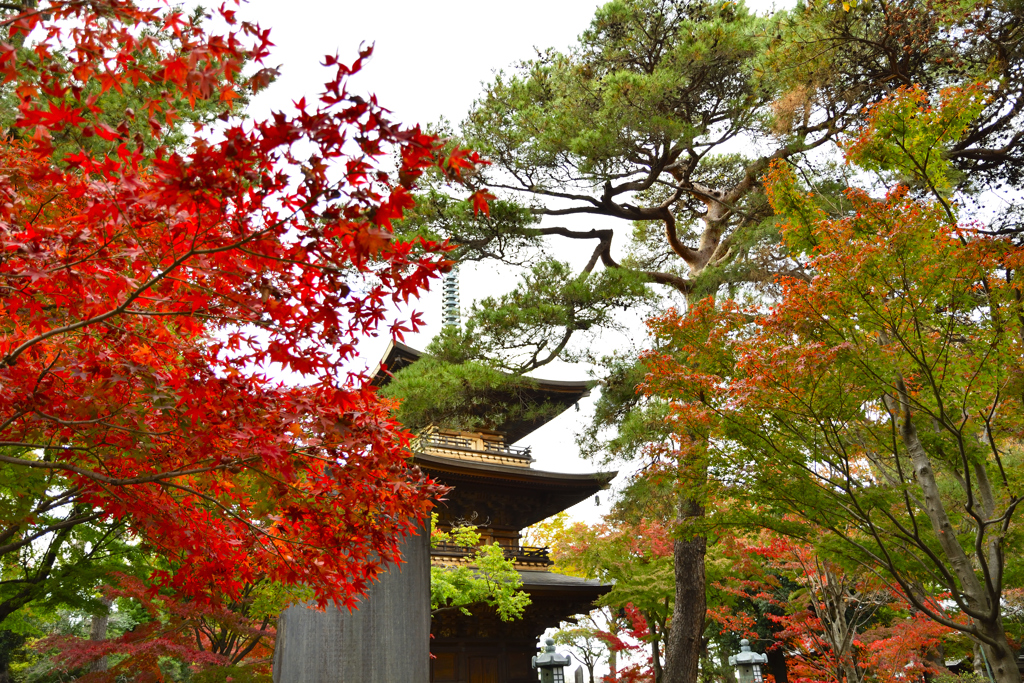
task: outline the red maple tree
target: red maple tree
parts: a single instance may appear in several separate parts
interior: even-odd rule
[[[272,657],[276,632],[271,614],[254,615],[250,608],[255,607],[260,587],[249,585],[238,602],[214,604],[183,600],[167,595],[154,596],[146,582],[124,574],[112,576],[117,587],[107,587],[104,592],[108,599],[124,598],[141,607],[144,618],[119,636],[97,640],[85,639],[72,635],[52,634],[33,643],[33,649],[41,653],[52,652],[52,671],[78,675],[78,680],[98,681],[118,681],[127,676],[134,681],[165,681],[160,665],[161,659],[170,658],[207,671],[205,681],[221,672],[236,676],[256,675],[258,681],[272,674]]]
[[[328,56],[330,76],[316,103],[302,100],[262,121],[245,121],[229,109],[242,91],[266,84],[269,33],[223,5],[203,24],[167,6],[146,10],[127,0],[27,2],[0,21],[0,79],[20,101],[14,132],[0,143],[0,455],[4,484],[21,481],[22,490],[3,511],[0,556],[73,542],[74,530],[88,524],[121,523],[168,562],[152,581],[183,598],[212,604],[260,578],[312,587],[318,602],[351,605],[385,563],[397,559],[397,539],[424,519],[438,488],[406,463],[408,438],[352,365],[359,337],[383,333],[399,336],[421,324],[415,313],[406,321],[392,320],[392,304],[409,301],[447,266],[444,244],[392,240],[391,223],[413,204],[410,192],[422,173],[434,168],[453,180],[480,160],[473,153],[446,149],[435,137],[391,123],[374,100],[348,93],[346,80],[369,54],[368,49],[350,66]],[[175,102],[222,101],[226,112],[215,127],[200,128],[184,150],[161,145],[160,137],[181,115]],[[9,588],[0,601],[0,620],[21,608],[61,566],[56,553],[36,561],[22,588]],[[138,89],[154,85],[140,107],[112,112],[101,107],[104,92]],[[273,378],[274,369],[302,377],[295,387]],[[485,208],[486,193],[478,192],[473,205]]]
[[[730,576],[716,586],[725,593],[782,609],[765,615],[774,626],[769,647],[785,651],[789,680],[807,683],[881,681],[892,682],[942,673],[941,642],[954,631],[927,618],[901,598],[898,587],[883,581],[869,572],[854,572],[821,558],[811,545],[765,532],[725,539],[726,554],[734,560],[738,576]],[[752,640],[758,638],[753,615],[723,605],[710,614],[724,631],[732,631]],[[795,589],[788,595],[778,592],[784,576]]]

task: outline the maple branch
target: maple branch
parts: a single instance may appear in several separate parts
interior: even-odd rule
[[[998,468],[1002,479],[1003,485],[1009,489],[1010,483],[1005,470],[1002,455],[994,440],[993,427],[993,420],[996,411],[996,407],[1001,401],[1001,391],[997,390],[990,409],[987,414],[982,413],[982,419],[985,424],[985,436]]]
[[[80,517],[74,517],[58,522],[51,523],[18,541],[0,545],[0,556],[7,553],[32,544],[36,540],[41,537],[59,530],[75,526],[92,521],[101,517],[101,513],[94,513]]]
[[[52,498],[41,500],[28,519],[42,515],[56,508],[62,507],[70,502],[79,493],[79,489],[69,489],[57,496]],[[13,524],[5,529],[0,534],[0,543],[5,543],[22,529],[22,524]]]
[[[10,9],[16,11],[20,11],[22,13],[0,21],[0,27],[8,27],[23,19],[34,16],[45,16],[44,12],[40,10],[25,11],[25,6],[13,5],[8,4],[3,6],[4,9]],[[68,5],[79,4],[85,4],[85,2],[71,3],[69,1]]]
[[[181,470],[129,478],[119,478],[111,477],[89,470],[65,463],[34,460],[29,460],[0,454],[0,461],[15,465],[33,468],[65,471],[78,474],[96,482],[113,486],[128,486],[140,484],[160,482],[166,480],[231,468],[259,460],[256,456],[244,459],[231,461],[207,467]],[[28,448],[43,448],[43,446],[18,442],[0,441],[0,446],[16,446]],[[69,446],[60,449],[87,451],[91,449]]]
[[[926,169],[928,157],[931,153],[931,148],[926,155],[926,158],[923,166],[918,160],[906,147],[903,141],[897,136],[890,136],[893,143],[903,151],[905,156],[910,159],[913,164],[917,169],[931,193],[936,199],[944,210],[951,225],[956,225],[956,218],[951,207],[944,197],[938,191]]]
[[[252,639],[247,645],[237,652],[231,660],[233,664],[236,664],[243,660],[256,646],[263,639],[263,634],[259,634],[252,638]],[[269,623],[269,617],[264,617],[261,626],[261,630],[265,629]]]
[[[111,417],[115,417],[116,413],[111,413],[101,417],[88,419],[72,420],[68,420],[47,414],[38,409],[32,409],[32,413],[62,426],[70,426],[96,424],[102,424],[109,426],[104,421]]]
[[[71,531],[71,526],[57,531],[42,559],[33,568],[35,574],[31,578],[0,581],[0,583],[8,585],[15,584],[25,584],[29,586],[13,596],[8,597],[0,603],[0,622],[28,603],[35,597],[35,591],[32,587],[45,581],[52,571],[57,559],[57,549],[64,543]]]
[[[0,362],[0,367],[11,367],[21,354],[30,347],[47,339],[102,322],[125,312],[133,302],[194,256],[210,255],[233,250],[273,232],[296,217],[302,212],[314,205],[324,196],[326,190],[308,198],[302,205],[285,218],[281,218],[263,229],[255,231],[248,236],[235,242],[213,248],[199,249],[190,249],[174,260],[171,264],[131,293],[122,304],[111,310],[88,319],[50,330],[24,342],[6,355]],[[193,240],[198,237],[198,229],[193,235]]]
[[[872,550],[849,535],[845,529],[840,529],[830,525],[826,527],[832,534],[859,550],[876,563],[886,568],[902,590],[903,595],[918,609],[937,622],[950,628],[978,635],[977,631],[973,626],[967,627],[936,612],[926,600],[920,598],[914,588],[906,578],[902,572],[897,570],[898,565],[889,552],[888,548],[881,543],[877,528],[868,519],[870,532],[883,556],[876,555]],[[853,555],[853,560],[860,566],[881,578],[876,567]],[[958,606],[964,606],[958,595],[954,590],[952,595]],[[919,549],[928,550],[918,545]]]
[[[848,467],[843,470],[845,482],[841,484],[830,478],[824,476],[811,466],[801,462],[797,465],[815,480],[820,481],[819,490],[826,494],[835,504],[847,511],[853,518],[862,521],[870,537],[874,540],[878,553],[849,535],[845,528],[838,528],[824,520],[818,521],[839,539],[845,541],[888,570],[909,595],[911,589],[897,563],[890,553],[889,545],[884,539],[885,533],[878,528],[869,510],[862,507],[856,491],[856,480]],[[953,587],[957,585],[955,577],[946,570],[945,563],[933,553],[928,543],[921,539],[916,530],[912,532],[904,527],[898,519],[885,507],[873,508],[894,525],[899,533],[931,561],[927,566],[918,558],[914,558],[921,568],[936,578],[937,582]],[[801,509],[806,502],[789,497],[785,489],[778,489],[775,493],[795,507]],[[960,594],[954,590],[952,596],[962,610],[973,616],[976,612],[961,599]],[[788,421],[777,412],[773,417],[794,434],[801,433],[794,427],[788,427]],[[763,440],[765,435],[751,431],[744,425],[739,426],[756,438]],[[851,502],[847,504],[836,489],[840,487]],[[948,620],[939,622],[954,628],[960,628]],[[859,565],[871,568],[869,564],[855,558]],[[928,607],[922,603],[920,609],[924,610]],[[768,448],[775,448],[769,443]]]
[[[218,500],[200,490],[185,486],[169,481],[165,486],[183,491],[204,500],[218,508],[228,516],[240,522],[251,531],[276,543],[271,544],[283,559],[287,559],[276,547],[277,542],[281,542],[295,546],[314,548],[320,547],[312,542],[308,542],[273,534],[241,515]]]
[[[29,411],[22,410],[14,413],[6,420],[0,426],[0,433],[4,432],[13,424],[19,420],[26,415]]]
[[[264,260],[302,267],[314,270],[320,272],[344,275],[348,275],[351,271],[335,267],[321,263],[313,263],[269,255],[251,251],[243,248],[239,248],[239,252]]]
[[[165,487],[180,490],[204,500],[218,508],[229,517],[234,519],[250,530],[266,538],[271,542],[265,546],[281,560],[287,564],[295,566],[298,572],[298,567],[291,556],[284,554],[277,545],[277,541],[293,545],[317,548],[316,544],[303,542],[272,535],[253,522],[211,496],[197,489],[178,484],[173,481],[164,482]],[[101,484],[113,497],[118,498],[116,494],[101,483]],[[158,539],[149,539],[156,545]]]

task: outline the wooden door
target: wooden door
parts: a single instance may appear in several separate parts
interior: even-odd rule
[[[431,660],[431,681],[439,683],[452,682],[458,681],[457,668],[457,660],[456,653],[452,652],[439,652],[435,654],[435,659]]]
[[[469,683],[499,683],[498,674],[498,662],[496,657],[469,657]]]

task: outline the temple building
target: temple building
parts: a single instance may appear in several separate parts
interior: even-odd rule
[[[512,445],[588,395],[587,383],[536,380],[517,387],[515,400],[546,408],[517,414],[531,417],[512,418],[471,431],[426,427],[413,443],[414,463],[451,490],[436,510],[442,530],[464,522],[476,525],[484,543],[498,542],[523,579],[522,589],[532,598],[522,618],[504,623],[486,604],[470,605],[471,617],[453,609],[430,616],[430,564],[469,563],[476,549],[449,545],[430,549],[427,529],[402,541],[403,563],[382,574],[352,612],[332,607],[322,611],[302,605],[291,606],[279,616],[274,662],[274,683],[532,683],[538,679],[530,664],[545,630],[592,609],[594,602],[612,586],[551,572],[547,549],[522,546],[524,529],[596,494],[608,486],[615,473],[572,474],[535,470],[531,450]],[[421,352],[394,341],[373,381],[376,386],[386,386],[393,373],[421,359]]]
[[[414,443],[415,463],[441,483],[453,488],[437,511],[440,529],[467,522],[478,526],[484,543],[499,543],[523,579],[523,589],[532,599],[522,618],[503,623],[492,608],[482,605],[471,606],[472,617],[455,610],[434,615],[431,626],[431,680],[440,683],[530,683],[538,679],[530,664],[544,631],[577,614],[589,612],[598,598],[611,589],[610,585],[551,572],[547,549],[522,546],[523,530],[607,488],[615,473],[567,474],[534,469],[531,450],[511,445],[543,425],[550,417],[488,425],[491,429],[468,431],[426,428]],[[563,412],[589,394],[586,382],[538,381],[525,399],[556,404]],[[400,343],[392,343],[382,365],[392,373],[418,359],[421,353]],[[456,546],[442,546],[430,550],[432,564],[467,561],[474,549]],[[387,383],[387,376],[381,373],[379,384]]]

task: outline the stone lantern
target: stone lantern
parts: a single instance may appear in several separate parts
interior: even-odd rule
[[[539,670],[541,683],[565,683],[564,667],[570,665],[570,658],[566,655],[560,655],[556,653],[553,639],[547,638],[544,649],[540,655],[534,656],[531,662],[532,668]]]
[[[736,668],[739,679],[739,683],[763,683],[763,678],[761,670],[761,665],[766,664],[768,660],[768,655],[752,652],[747,638],[740,641],[740,652],[736,655],[729,657],[729,664]]]

